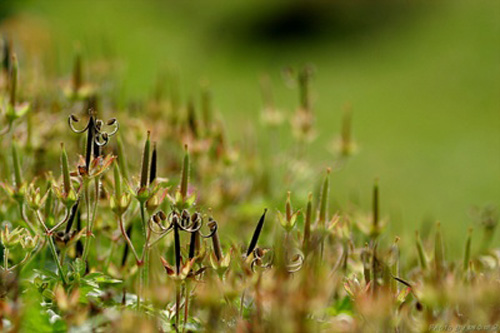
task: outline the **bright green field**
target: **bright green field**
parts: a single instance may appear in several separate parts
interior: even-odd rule
[[[372,184],[375,177],[380,178],[382,211],[391,221],[390,226],[395,233],[413,232],[424,219],[439,220],[445,225],[446,237],[464,240],[466,227],[475,223],[469,212],[473,205],[500,204],[500,1],[449,1],[436,5],[417,5],[399,10],[376,11],[374,22],[363,27],[338,24],[316,37],[267,40],[250,28],[252,23],[279,9],[282,3],[271,6],[262,1],[242,2],[207,1],[184,5],[160,1],[69,1],[21,2],[16,12],[41,17],[50,30],[53,44],[60,51],[58,64],[61,74],[70,72],[73,41],[80,41],[89,57],[98,57],[107,49],[123,61],[123,95],[140,98],[150,93],[158,74],[167,69],[176,71],[181,78],[182,90],[185,96],[197,94],[200,79],[205,78],[210,81],[218,108],[225,116],[232,141],[242,140],[239,134],[247,121],[257,122],[261,103],[258,82],[259,75],[265,71],[273,77],[277,105],[291,113],[297,104],[296,91],[286,87],[279,74],[284,66],[312,63],[317,69],[313,87],[316,98],[315,106],[319,136],[309,151],[319,170],[330,163],[333,157],[327,147],[339,131],[342,107],[347,102],[352,105],[354,117],[354,134],[360,149],[343,171],[335,172],[332,179],[332,195],[337,206],[353,199],[369,210]]]

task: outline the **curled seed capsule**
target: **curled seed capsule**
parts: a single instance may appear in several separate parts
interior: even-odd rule
[[[191,220],[193,223],[198,222],[201,218],[201,214],[197,212],[193,213],[191,216]]]
[[[116,118],[110,118],[112,119],[108,120],[107,124],[108,126],[112,126],[112,125],[116,124],[117,120]]]
[[[190,215],[188,211],[184,209],[181,214],[181,219],[184,221],[189,221],[191,217],[190,216]]]
[[[71,113],[70,118],[73,122],[79,122],[79,118],[76,116],[72,114]]]
[[[102,133],[101,136],[103,140],[104,141],[108,141],[109,137],[107,133]]]
[[[161,220],[161,219],[158,214],[154,214],[152,218],[155,223],[160,224]]]
[[[102,120],[98,119],[97,121],[96,119],[95,127],[99,130],[102,128],[103,122]]]
[[[162,221],[165,221],[167,217],[165,213],[161,210],[157,213],[157,214]]]

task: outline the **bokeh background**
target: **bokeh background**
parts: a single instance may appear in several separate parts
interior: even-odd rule
[[[413,1],[300,1],[221,1],[115,1],[111,0],[41,1],[18,0],[0,2],[1,28],[31,45],[24,57],[38,56],[62,76],[70,74],[75,41],[80,44],[87,61],[110,57],[120,60],[115,73],[118,83],[116,89],[124,100],[141,100],[151,95],[159,76],[165,72],[174,73],[179,79],[181,93],[186,97],[199,91],[200,82],[209,81],[217,108],[225,117],[231,139],[237,140],[249,122],[258,124],[262,101],[259,90],[259,76],[267,72],[272,80],[277,106],[290,114],[296,109],[297,91],[287,86],[282,74],[284,68],[311,64],[315,70],[313,88],[318,137],[307,152],[319,170],[332,162],[331,143],[339,131],[342,109],[347,104],[352,106],[354,134],[359,150],[344,169],[333,173],[331,193],[336,206],[353,200],[369,211],[371,203],[371,187],[376,176],[380,179],[382,215],[389,217],[392,233],[411,233],[423,222],[440,220],[445,227],[447,238],[464,240],[466,227],[474,224],[473,206],[500,205],[500,2],[495,0]]]

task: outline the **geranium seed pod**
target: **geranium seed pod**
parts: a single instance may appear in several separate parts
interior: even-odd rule
[[[161,223],[161,219],[158,214],[154,214],[152,218],[155,223],[159,224]]]
[[[166,214],[161,210],[157,213],[158,215],[162,221],[165,221],[167,218]]]
[[[247,257],[251,255],[254,249],[256,248],[259,237],[263,227],[265,221],[265,217],[267,212],[267,207],[259,220],[253,235],[246,254]]]
[[[121,177],[119,164],[115,161],[114,164],[114,174],[115,196],[118,202],[122,192],[121,181],[122,183]]]
[[[13,140],[12,147],[12,155],[14,171],[14,178],[15,184],[17,188],[20,188],[22,183],[22,178],[21,165],[19,156],[18,151],[18,147],[17,143]]]
[[[17,57],[14,53],[14,55],[12,55],[12,62],[10,80],[10,98],[9,103],[13,108],[16,104],[17,91],[18,71],[18,64]]]
[[[67,196],[70,193],[71,189],[71,183],[69,167],[68,156],[65,149],[64,143],[61,143],[61,166],[63,177],[63,181],[64,191]]]
[[[308,193],[308,200],[304,224],[304,235],[303,246],[305,252],[309,249],[309,243],[311,230],[312,214],[312,193]]]
[[[96,128],[99,130],[101,130],[103,123],[103,121],[99,119],[98,119],[95,124]]]
[[[115,118],[110,118],[112,119],[108,120],[107,125],[110,126],[114,125],[117,121],[117,119]]]
[[[148,177],[149,171],[150,151],[150,131],[147,132],[147,137],[144,148],[143,153],[141,172],[140,187],[143,188],[147,186]]]
[[[72,114],[71,113],[70,117],[73,122],[79,122],[79,118],[76,116]]]
[[[319,225],[323,227],[327,219],[328,214],[328,210],[329,188],[329,178],[331,170],[330,168],[327,168],[327,173],[324,180],[321,192],[320,206],[319,213]]]
[[[150,184],[153,183],[156,178],[157,170],[157,155],[156,142],[154,142],[153,145],[153,150],[151,158],[150,173],[149,182]]]
[[[182,171],[181,174],[180,194],[184,200],[187,196],[189,178],[190,168],[190,163],[189,156],[188,147],[189,146],[185,145],[185,153]]]

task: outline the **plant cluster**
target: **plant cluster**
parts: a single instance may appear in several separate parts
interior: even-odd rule
[[[370,213],[351,207],[331,209],[330,178],[357,151],[351,131],[351,108],[346,106],[339,137],[335,145],[335,164],[326,169],[318,185],[311,174],[320,170],[304,162],[308,145],[316,136],[311,86],[313,71],[308,65],[297,72],[287,70],[285,78],[299,89],[299,107],[291,115],[275,107],[270,78],[261,78],[264,106],[261,119],[266,136],[261,143],[251,136],[238,145],[228,140],[222,117],[215,112],[208,85],[202,85],[199,111],[194,99],[182,104],[176,76],[158,82],[154,95],[138,109],[134,104],[120,108],[99,82],[86,83],[81,52],[76,52],[72,77],[63,87],[53,87],[50,76],[31,85],[19,80],[19,65],[10,43],[4,43],[0,87],[1,122],[0,151],[0,207],[2,264],[0,270],[0,329],[7,331],[229,331],[248,332],[425,331],[437,325],[500,325],[500,250],[491,244],[498,220],[494,208],[487,207],[476,212],[484,234],[480,251],[472,250],[472,228],[469,232],[461,261],[448,260],[439,222],[433,233],[415,234],[414,246],[400,247],[400,238],[387,242],[386,221],[379,212],[379,182],[373,186],[373,206]],[[285,119],[290,119],[290,151],[282,149],[277,132],[288,128]],[[269,149],[258,151],[263,142]],[[292,201],[299,202],[300,209],[294,208]]]

